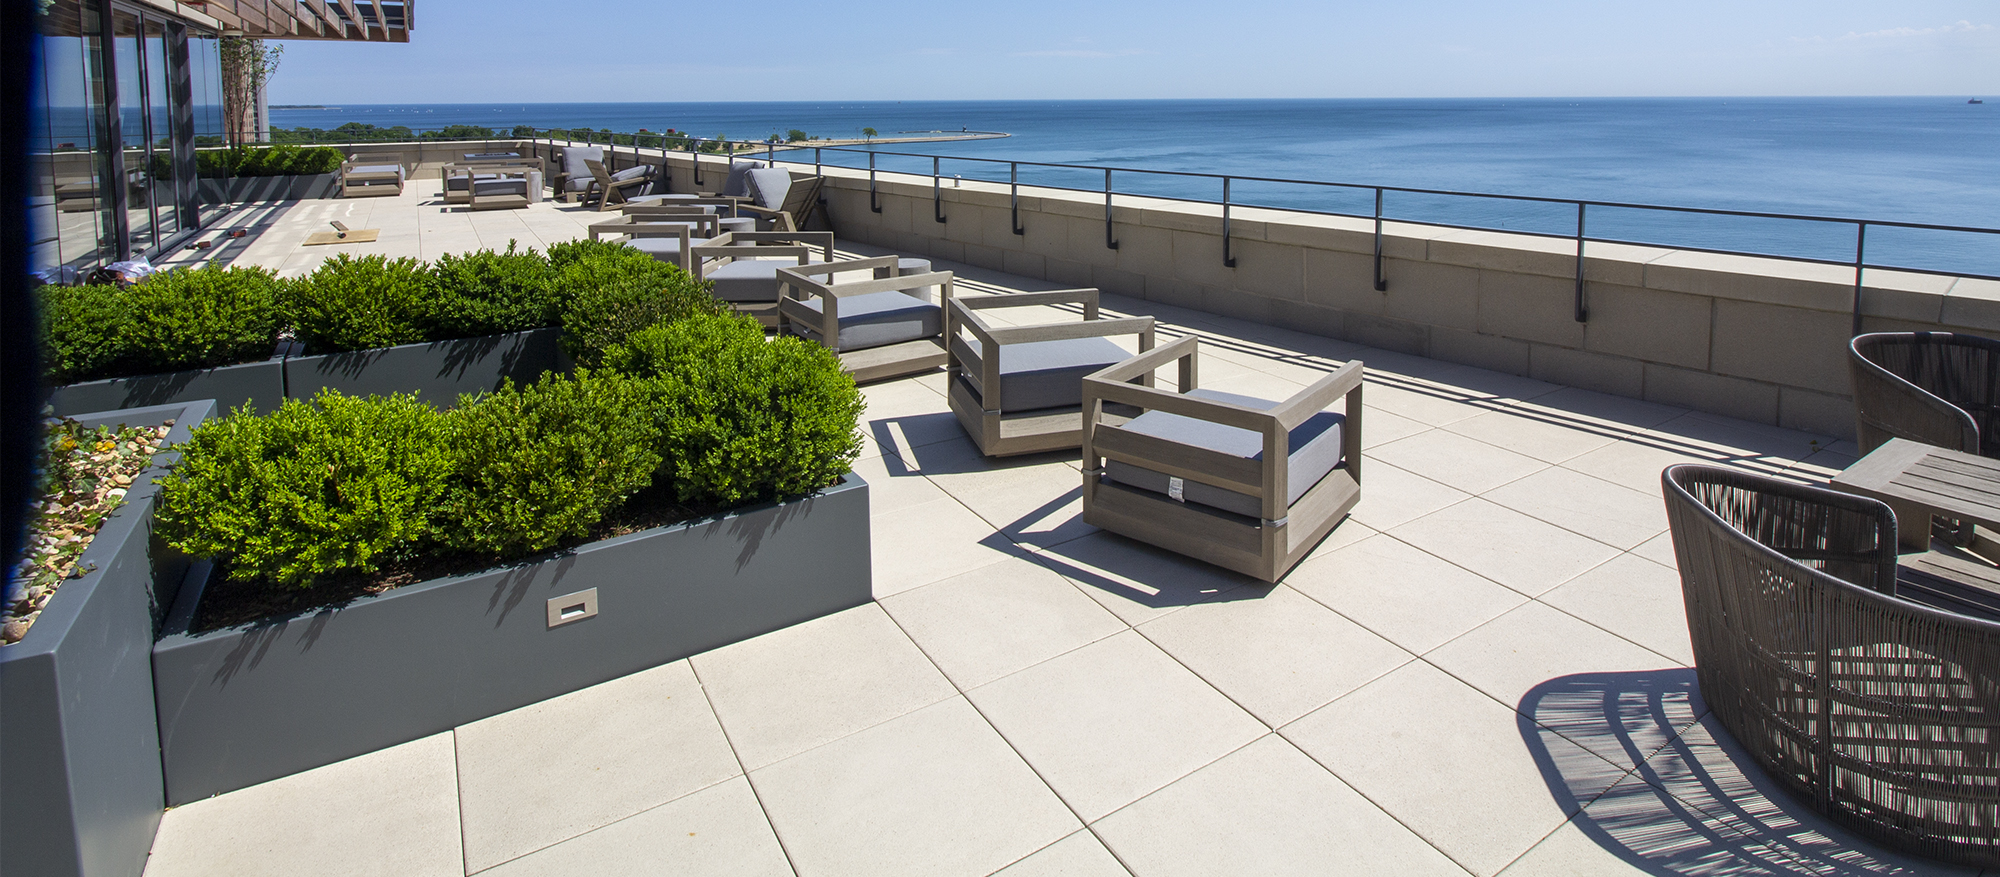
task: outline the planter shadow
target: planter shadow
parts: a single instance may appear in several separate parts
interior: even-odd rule
[[[217,415],[247,404],[262,414],[275,410],[285,397],[284,360],[279,356],[264,361],[193,370],[99,380],[55,387],[49,400],[58,416],[73,416],[83,413],[214,400]]]
[[[141,875],[164,804],[150,655],[156,627],[175,594],[154,586],[179,586],[188,561],[153,540],[151,524],[158,479],[180,457],[170,448],[155,455],[152,467],[133,482],[124,505],[107,519],[79,561],[90,573],[61,585],[21,642],[0,647],[0,739],[0,844],[9,874],[64,875]],[[177,423],[167,437],[171,445],[187,440],[190,429],[213,413],[214,402],[204,401],[77,416],[84,425]]]
[[[448,730],[476,720],[868,602],[872,599],[867,484],[850,472],[841,484],[815,495],[595,542],[536,562],[420,583],[306,615],[196,634],[188,630],[212,569],[196,562],[152,654],[168,803],[179,805]]]
[[[324,387],[351,395],[373,395],[417,391],[420,398],[438,405],[452,405],[461,393],[496,390],[505,378],[520,384],[533,382],[547,371],[566,371],[569,363],[560,350],[560,328],[543,328],[523,332],[351,352],[287,358],[284,364],[287,393],[291,398],[307,399]]]

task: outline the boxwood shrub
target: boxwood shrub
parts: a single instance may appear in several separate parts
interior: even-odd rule
[[[267,417],[242,408],[221,419],[204,423],[182,447],[182,460],[163,482],[155,521],[168,543],[191,555],[222,559],[231,578],[301,588],[342,576],[373,572],[407,555],[432,533],[431,514],[444,492],[452,460],[446,449],[446,417],[411,394],[356,398],[325,389],[309,402],[289,400]]]
[[[332,256],[310,274],[287,285],[284,308],[298,339],[304,343],[308,353],[317,354],[393,346],[428,340],[424,319],[425,300],[429,290],[425,267],[413,258],[390,259],[381,255],[354,257],[344,253]]]
[[[446,254],[428,267],[429,293],[423,300],[420,320],[428,340],[444,340],[522,331],[556,324],[560,314],[555,271],[549,261],[531,249],[522,253],[511,240],[505,252],[483,250],[463,255]]]
[[[557,272],[562,306],[563,346],[574,361],[589,368],[603,364],[605,353],[633,332],[662,321],[674,321],[698,314],[711,315],[726,313],[729,309],[710,295],[712,285],[699,281],[680,269],[624,245],[579,241],[550,246],[550,262]]]
[[[647,380],[651,391],[649,406],[657,420],[663,472],[683,502],[730,506],[759,500],[799,496],[829,485],[850,468],[862,445],[856,427],[864,402],[851,377],[841,371],[837,356],[819,344],[788,336],[768,340],[754,318],[729,315],[700,314],[643,328],[607,354],[607,365]]]
[[[327,174],[337,172],[346,157],[340,149],[324,146],[305,147],[284,144],[267,147],[240,145],[225,149],[210,149],[197,152],[197,173],[203,177],[248,177]],[[154,158],[154,174],[161,179],[172,178],[166,163],[167,155]]]
[[[584,536],[632,493],[650,485],[659,462],[652,419],[640,403],[639,385],[618,373],[579,370],[574,377],[552,374],[518,391],[510,382],[495,393],[464,397],[450,417],[449,446],[453,461],[437,539],[450,548],[479,555],[518,556],[549,549],[568,539]]]
[[[175,471],[164,481],[157,516],[159,531],[169,544],[192,555],[219,558],[231,579],[296,590],[391,571],[433,570],[419,556],[451,563],[514,560],[591,536],[634,495],[650,489],[681,502],[714,509],[801,495],[833,483],[858,456],[861,396],[832,353],[800,338],[767,340],[752,319],[712,312],[646,326],[606,352],[610,368],[546,376],[532,385],[461,397],[458,408],[441,412],[409,395],[352,398],[327,389],[308,402],[290,401],[262,418],[245,408],[197,429]]]
[[[48,377],[55,384],[220,366],[271,357],[283,319],[279,305],[279,282],[269,270],[258,268],[227,268],[212,266],[161,272],[125,289],[112,285],[46,286],[39,289]]]

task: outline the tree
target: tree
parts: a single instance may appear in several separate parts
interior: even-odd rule
[[[871,141],[878,134],[877,130],[871,127],[866,127],[861,130],[865,138]]]
[[[800,129],[793,128],[788,131],[786,137],[786,142],[802,142],[811,139],[807,133]]]
[[[238,144],[259,140],[259,132],[255,131],[257,98],[277,68],[284,48],[281,44],[266,45],[263,40],[238,36],[225,36],[219,42],[219,56],[224,103],[225,130],[232,142]]]

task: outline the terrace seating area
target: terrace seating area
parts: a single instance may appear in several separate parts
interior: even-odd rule
[[[1886,850],[1834,825],[1762,772],[1713,717],[1698,688],[1660,474],[1670,464],[1703,462],[1818,485],[1861,456],[1853,442],[1404,354],[1107,293],[1095,299],[1103,319],[1150,318],[1158,346],[1195,341],[1203,390],[1267,400],[1292,400],[1356,359],[1363,363],[1365,489],[1350,514],[1274,585],[1090,526],[1083,517],[1083,458],[1076,449],[987,457],[954,412],[945,370],[865,383],[864,450],[854,469],[869,485],[875,602],[367,755],[169,810],[145,872],[152,877],[246,874],[532,875],[539,874],[1199,875],[1981,874]],[[596,207],[547,201],[516,210],[466,213],[444,203],[435,179],[412,179],[401,196],[263,206],[241,220],[253,234],[201,254],[301,275],[334,251],[416,256],[586,238]],[[930,270],[952,272],[944,299],[1054,291],[1060,285],[934,258]],[[1041,304],[979,310],[988,331],[1080,320],[1085,305],[1056,296]],[[303,247],[304,236],[332,220],[383,231],[375,243]],[[896,255],[839,240],[837,259]],[[1137,354],[1138,334],[1108,338]]]

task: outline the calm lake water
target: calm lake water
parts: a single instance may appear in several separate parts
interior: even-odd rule
[[[2000,102],[1972,106],[1963,96],[1917,98],[1258,100],[404,105],[272,110],[274,126],[330,128],[349,122],[429,128],[470,123],[504,131],[515,125],[685,131],[755,140],[795,128],[823,137],[858,137],[865,126],[889,136],[908,131],[1003,131],[1009,139],[884,146],[881,150],[972,159],[1065,163],[1488,193],[2000,228]],[[1853,225],[1667,214],[1591,207],[1587,230],[1591,236],[1849,261],[1855,256]],[[1385,213],[1398,218],[1562,234],[1575,233],[1576,207],[1391,193],[1385,197]],[[2000,275],[2000,236],[1870,228],[1869,262]],[[1239,203],[1361,214],[1373,213],[1373,191],[1237,181],[1231,195]],[[1121,172],[1113,175],[1116,192],[1216,200],[1221,181]],[[1101,191],[1103,172],[1022,167],[1021,182]],[[1005,181],[1008,165],[946,158],[942,174]],[[930,173],[931,159],[884,156],[880,168]],[[826,162],[864,168],[866,156],[828,152]]]

